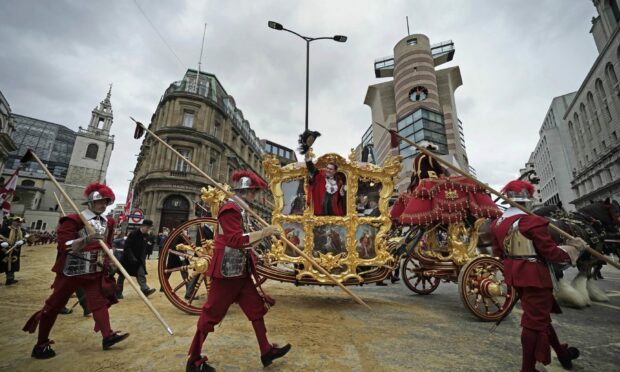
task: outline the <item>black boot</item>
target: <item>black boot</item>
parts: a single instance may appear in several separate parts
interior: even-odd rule
[[[155,292],[157,291],[153,288],[148,288],[143,290],[142,289],[143,294],[147,297],[148,297]]]
[[[577,359],[580,355],[580,353],[578,349],[574,347],[568,347],[565,354],[561,357],[558,354],[558,358],[561,364],[564,369],[568,370],[572,369],[572,360]]]
[[[54,343],[52,340],[48,340],[47,342],[42,345],[35,345],[30,356],[37,359],[48,359],[54,357],[56,354],[54,350],[52,349],[50,345]]]
[[[18,282],[18,280],[12,279],[7,279],[5,284],[8,286],[9,285],[10,285],[14,284]]]
[[[65,307],[63,309],[59,311],[59,314],[64,315],[70,314],[74,311],[72,309]]]
[[[264,367],[266,367],[272,364],[273,360],[282,357],[287,354],[290,350],[291,348],[291,344],[287,344],[281,348],[278,347],[274,344],[269,352],[268,351],[265,355],[261,356],[261,360]]]
[[[196,365],[197,361],[188,361],[186,365],[186,372],[214,372],[217,370],[216,369],[208,364],[206,358],[199,359],[200,363],[197,367]]]
[[[129,337],[129,333],[114,332],[102,340],[102,345],[104,350],[108,349],[115,344],[119,342],[124,340]]]

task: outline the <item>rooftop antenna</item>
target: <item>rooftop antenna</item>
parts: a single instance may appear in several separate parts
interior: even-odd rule
[[[410,37],[411,33],[410,35],[409,23],[408,16],[406,16],[407,32]]]
[[[204,47],[204,43],[207,25],[207,24],[205,21],[203,34],[202,41],[200,55],[198,63],[198,72],[196,78],[196,92],[198,92],[198,88],[199,78],[201,70],[201,64],[203,53]]]

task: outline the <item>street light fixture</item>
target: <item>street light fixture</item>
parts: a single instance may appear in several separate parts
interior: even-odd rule
[[[332,40],[343,43],[347,41],[347,37],[343,35],[336,35],[332,37],[318,37],[314,38],[301,35],[294,31],[287,29],[281,24],[277,22],[273,21],[268,21],[268,27],[279,31],[281,30],[286,31],[295,35],[306,41],[307,50],[306,57],[306,100],[305,123],[305,130],[308,131],[308,119],[309,85],[309,64],[310,42],[317,40]]]

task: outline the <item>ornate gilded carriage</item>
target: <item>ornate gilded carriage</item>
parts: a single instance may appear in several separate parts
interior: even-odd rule
[[[308,260],[312,259],[344,285],[360,285],[382,281],[402,264],[402,278],[409,289],[420,294],[428,294],[434,291],[442,280],[459,282],[462,301],[472,313],[483,320],[494,320],[502,315],[514,299],[514,292],[503,283],[502,267],[499,261],[486,255],[480,256],[478,249],[478,232],[485,221],[481,219],[472,224],[461,222],[448,225],[393,227],[389,215],[388,204],[394,189],[394,180],[402,168],[399,158],[388,158],[381,167],[372,164],[356,162],[352,153],[348,160],[336,154],[325,154],[315,162],[318,169],[331,162],[338,166],[337,176],[347,188],[343,200],[346,213],[342,216],[315,216],[312,205],[307,200],[309,190],[307,169],[305,163],[294,163],[281,167],[276,158],[267,156],[263,162],[273,199],[272,223],[280,228],[283,235],[303,251],[308,258],[299,255],[282,240],[264,240],[253,247],[259,258],[257,269],[262,281],[270,279],[302,285],[335,285],[332,281],[313,267]],[[210,283],[206,273],[211,260],[213,233],[216,229],[216,219],[209,217],[203,217],[185,222],[171,234],[162,250],[158,268],[160,281],[167,297],[175,306],[189,313],[199,314]],[[225,193],[210,187],[202,189],[202,199],[210,206],[212,215],[216,217],[219,206],[225,199]]]
[[[344,199],[346,214],[342,216],[316,216],[311,203],[307,203],[308,187],[308,171],[303,163],[290,164],[281,168],[276,158],[268,158],[263,162],[274,199],[272,223],[281,227],[284,234],[339,281],[346,284],[371,283],[385,279],[398,263],[390,250],[387,234],[391,227],[388,211],[388,202],[394,187],[394,178],[402,168],[398,158],[388,158],[382,167],[352,160],[348,161],[336,154],[327,154],[318,159],[316,166],[321,169],[327,162],[339,165],[337,177],[341,177],[347,189]],[[302,284],[334,285],[327,277],[319,272],[303,257],[296,255],[283,241],[278,241],[263,253],[263,261],[258,272],[270,278]],[[365,198],[370,201],[374,208],[357,208]]]

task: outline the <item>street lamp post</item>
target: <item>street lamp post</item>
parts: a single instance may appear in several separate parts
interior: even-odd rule
[[[294,31],[284,28],[282,24],[272,21],[268,21],[268,26],[275,30],[281,30],[286,31],[295,35],[303,39],[306,43],[307,50],[306,57],[306,95],[305,124],[305,130],[308,130],[309,92],[309,64],[310,42],[317,40],[332,40],[343,43],[347,41],[347,37],[342,35],[336,35],[332,37],[318,37],[314,38],[300,35],[300,34]]]

